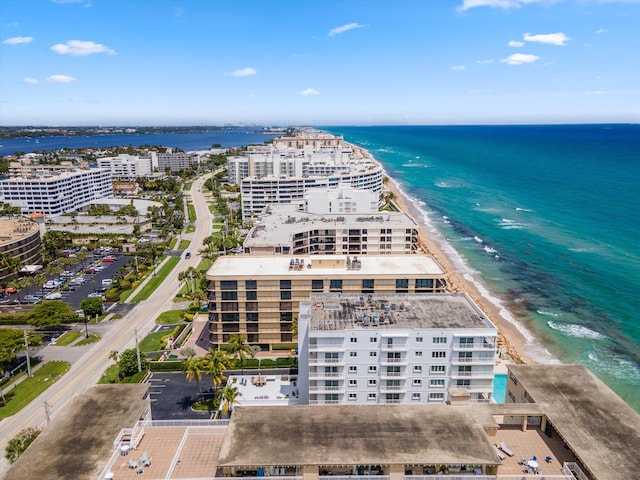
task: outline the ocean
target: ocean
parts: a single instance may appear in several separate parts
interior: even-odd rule
[[[485,298],[501,307],[501,316],[517,325],[528,340],[526,353],[538,362],[583,363],[635,409],[640,410],[640,227],[640,125],[552,125],[546,126],[495,126],[321,127],[367,150],[382,163],[387,173],[419,209],[426,229],[453,260],[460,272],[479,287]]]

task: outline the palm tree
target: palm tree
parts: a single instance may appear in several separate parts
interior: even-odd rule
[[[109,355],[109,359],[114,361],[116,369],[116,380],[119,380],[118,362],[119,358],[119,352],[115,350],[112,350]]]
[[[238,390],[235,386],[227,385],[221,389],[220,389],[219,393],[222,403],[222,410],[223,414],[231,416],[231,413],[233,409],[233,405],[239,403],[238,398],[240,395]]]
[[[191,357],[184,362],[182,370],[185,375],[188,382],[194,379],[196,380],[201,399],[203,399],[203,395],[201,387],[200,382],[202,378],[202,368],[203,366],[201,358],[195,358]]]
[[[247,355],[251,355],[252,351],[251,347],[246,341],[245,335],[239,334],[235,334],[230,336],[228,343],[228,352],[239,364],[241,368],[241,372],[243,373],[243,368]]]
[[[76,257],[81,263],[83,270],[85,267],[85,261],[88,255],[87,251],[85,250],[79,250],[81,251],[77,252]]]
[[[228,354],[220,350],[214,350],[213,348],[209,348],[209,353],[205,356],[204,365],[205,373],[212,377],[212,384],[215,390],[228,378],[224,375],[224,371],[229,369],[231,366]]]

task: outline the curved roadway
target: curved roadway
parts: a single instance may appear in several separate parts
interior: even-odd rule
[[[177,277],[179,273],[192,266],[197,267],[201,257],[196,253],[203,247],[203,240],[212,233],[212,216],[201,190],[208,175],[195,179],[192,185],[191,192],[192,201],[196,211],[196,232],[183,236],[191,241],[189,249],[192,253],[190,260],[182,257],[180,261],[148,299],[139,303],[121,319],[113,322],[110,328],[105,332],[100,341],[95,343],[73,362],[68,372],[53,385],[18,413],[0,421],[0,449],[2,459],[0,463],[0,477],[6,470],[9,464],[4,458],[4,450],[9,440],[13,438],[24,428],[44,425],[46,421],[44,405],[47,401],[50,406],[50,417],[54,417],[74,395],[82,393],[97,383],[104,372],[113,363],[109,358],[110,351],[120,351],[135,347],[135,328],[140,340],[152,329],[159,314],[164,311],[176,309],[173,300],[179,289]]]

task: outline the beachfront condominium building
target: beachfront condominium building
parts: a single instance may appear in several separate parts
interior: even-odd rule
[[[300,303],[298,319],[299,391],[301,402],[312,404],[440,403],[451,401],[449,389],[466,389],[471,402],[489,402],[492,396],[497,334],[498,330],[466,294],[374,294],[364,295],[312,294],[309,301]]]
[[[259,346],[264,350],[292,345],[295,340],[291,329],[301,301],[307,301],[312,293],[370,294],[442,293],[446,285],[446,274],[440,265],[429,255],[415,255],[353,256],[331,255],[315,255],[292,258],[288,256],[271,256],[267,257],[248,255],[219,257],[207,272],[208,288],[210,346],[215,348],[228,342],[231,334],[245,334],[249,344]]]
[[[377,195],[371,191],[355,189],[349,186],[342,185],[333,189],[314,189],[306,191],[303,202],[292,204],[268,205],[248,234],[243,245],[244,252],[250,254],[302,255],[313,254],[339,254],[348,255],[387,254],[392,255],[416,253],[418,249],[418,228],[415,222],[403,212],[378,211]]]
[[[256,148],[248,151],[242,156],[229,157],[227,161],[229,182],[240,186],[242,199],[242,215],[246,219],[261,212],[267,204],[295,203],[303,200],[306,190],[318,188],[334,188],[342,184],[347,184],[355,188],[372,191],[379,196],[383,189],[383,170],[380,164],[341,141],[338,148],[325,148],[313,149],[310,145],[300,149],[269,146]]]
[[[157,164],[159,171],[163,172],[167,170],[174,172],[190,168],[194,165],[199,164],[202,155],[198,153],[192,152],[184,153],[186,152],[174,152],[169,151],[162,153],[157,153]]]
[[[76,162],[67,160],[62,161],[58,164],[39,163],[40,158],[40,154],[27,154],[29,155],[16,161],[10,162],[9,167],[9,176],[13,178],[16,177],[29,177],[46,174],[56,174],[67,171],[74,171],[78,169],[85,169],[89,168],[87,162],[83,161]]]
[[[7,280],[14,278],[17,276],[19,270],[27,265],[32,265],[39,264],[42,260],[40,252],[41,248],[41,238],[39,224],[26,217],[4,217],[0,219],[0,256],[7,257],[19,260],[18,268],[12,269],[5,266],[0,266],[0,284],[5,285]]]
[[[82,170],[68,171],[56,174],[48,174],[11,178],[0,182],[1,193],[3,201],[21,209],[21,213],[42,213],[46,215],[58,215],[76,210],[97,199],[113,196],[111,171],[105,169],[97,168]]]
[[[97,160],[99,167],[110,170],[114,180],[135,180],[139,178],[145,178],[151,176],[154,168],[151,156],[144,157],[126,154],[121,154],[116,157],[104,157]]]

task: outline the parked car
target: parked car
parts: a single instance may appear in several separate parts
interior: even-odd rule
[[[111,263],[116,261],[117,260],[113,257],[104,257],[102,260],[103,263]]]
[[[101,298],[102,296],[102,294],[97,292],[93,292],[88,295],[88,298]]]
[[[93,268],[88,268],[90,269],[85,270],[85,274],[94,274],[98,271],[97,270]]]
[[[45,296],[45,299],[48,300],[57,300],[62,298],[62,294],[59,292],[52,292]]]
[[[41,300],[41,297],[36,295],[25,295],[24,299],[22,300],[26,303],[34,303],[34,304]]]
[[[187,259],[191,258],[191,254],[190,252],[186,252],[185,257]]]

